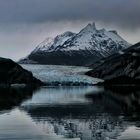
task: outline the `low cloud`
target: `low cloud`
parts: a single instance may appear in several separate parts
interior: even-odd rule
[[[118,26],[122,26],[126,28],[139,28],[140,24],[140,17],[139,19],[140,11],[139,9],[140,5],[140,1],[138,0],[115,0],[117,1],[109,0],[1,0],[0,3],[0,23],[8,23],[6,24],[15,23],[40,23],[44,22],[68,20],[70,21],[77,20],[93,20],[117,25]]]

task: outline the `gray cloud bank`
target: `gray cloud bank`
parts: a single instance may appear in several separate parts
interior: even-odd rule
[[[140,11],[140,0],[0,0],[0,23],[40,23],[49,21],[70,20],[70,21],[75,20],[92,20],[115,24],[119,26],[121,26],[131,28],[139,28],[140,24],[140,17],[139,19]]]

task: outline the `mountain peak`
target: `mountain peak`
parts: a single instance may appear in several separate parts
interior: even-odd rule
[[[96,29],[96,26],[94,22],[93,23],[89,23],[87,26],[87,27],[92,29]]]
[[[97,31],[96,26],[94,22],[93,23],[89,23],[86,27],[81,30],[80,32],[92,31],[96,31],[96,29]]]

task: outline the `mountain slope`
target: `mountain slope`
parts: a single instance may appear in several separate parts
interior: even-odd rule
[[[139,80],[140,82],[140,43],[138,43],[120,52],[110,56],[103,61],[105,62],[99,62],[99,64],[95,66],[94,64],[93,70],[87,73],[87,75],[89,75],[95,77],[101,78],[107,80],[112,80],[113,83],[117,82],[118,83],[128,83],[128,82],[132,83],[134,82],[135,84],[134,80],[138,82]]]
[[[92,63],[92,62],[108,56],[123,49],[124,49],[131,45],[128,43],[118,35],[116,31],[106,31],[105,29],[97,30],[94,23],[93,24],[89,24],[83,29],[78,33],[66,32],[65,33],[54,38],[49,38],[44,41],[35,48],[27,58],[20,60],[20,63],[35,63],[46,64],[65,65],[88,65]]]

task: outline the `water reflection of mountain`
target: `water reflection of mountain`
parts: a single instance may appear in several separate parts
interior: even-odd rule
[[[131,115],[135,113],[137,113],[138,114],[140,110],[140,87],[138,86],[123,86],[121,87],[117,86],[114,86],[110,87],[105,87],[106,95],[108,96],[118,104],[122,107],[123,107],[124,110],[123,110],[126,115],[127,112],[127,116],[128,114]]]
[[[52,133],[52,132],[57,134],[59,135],[63,135],[69,138],[81,138],[81,140],[100,140],[113,139],[120,135],[127,127],[131,125],[135,125],[139,126],[138,121],[139,113],[137,112],[139,107],[139,92],[140,90],[136,88],[131,88],[128,91],[128,87],[122,89],[122,86],[121,88],[117,87],[118,88],[105,88],[105,91],[93,93],[91,93],[85,96],[87,99],[92,101],[92,104],[91,102],[83,104],[71,104],[63,105],[65,104],[59,105],[55,104],[55,105],[30,106],[24,107],[24,110],[28,112],[28,113],[38,125],[42,127],[44,131]],[[137,119],[137,123],[136,125],[135,119]]]
[[[60,110],[58,111],[54,111],[56,112],[54,116],[38,111],[39,109],[35,111],[28,110],[28,114],[32,117],[35,122],[44,129],[44,131],[48,132],[48,128],[51,134],[51,132],[58,134],[59,135],[63,135],[70,138],[80,137],[83,140],[103,140],[107,138],[116,138],[120,132],[124,131],[127,126],[127,124],[124,124],[123,120],[120,116],[108,114],[109,113],[90,114],[92,112],[85,114],[81,114],[81,118],[79,113],[79,117],[76,116],[77,113],[72,112],[72,113],[68,111],[69,114],[66,116],[61,115],[61,117],[58,115]],[[45,113],[46,111],[47,113],[47,110],[43,109]],[[82,110],[82,106],[80,109]],[[86,109],[86,108],[87,107],[83,108]]]
[[[27,89],[27,87],[25,88],[26,87],[22,88],[23,87],[16,88],[4,87],[0,87],[0,111],[5,110],[9,109],[7,110],[9,110],[16,106],[18,106],[25,100],[31,97],[33,93],[33,89],[28,87]]]

